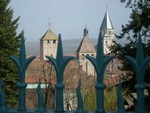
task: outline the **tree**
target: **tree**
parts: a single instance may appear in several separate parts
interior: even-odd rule
[[[129,73],[129,75],[130,75],[134,76],[132,77],[135,81],[133,69],[132,67],[124,58],[125,55],[129,55],[135,57],[136,48],[137,40],[137,36],[140,32],[141,33],[143,42],[143,46],[145,51],[144,51],[145,56],[149,56],[150,54],[149,48],[150,46],[150,11],[150,1],[148,0],[137,0],[131,1],[133,0],[130,0],[126,1],[127,4],[126,7],[132,8],[132,12],[130,16],[130,20],[131,19],[126,25],[122,25],[122,29],[121,33],[116,37],[119,39],[127,38],[127,43],[123,45],[116,43],[112,46],[111,51],[111,52],[115,53],[117,57],[121,60],[123,65],[120,69],[125,71]],[[150,72],[150,68],[148,66],[147,70],[147,73]],[[125,0],[121,0],[123,1],[125,2]]]
[[[16,90],[17,86],[16,88],[17,76],[17,72],[16,67],[12,61],[10,60],[9,55],[17,55],[18,53],[19,39],[19,35],[18,37],[16,32],[18,25],[17,23],[19,19],[19,16],[18,18],[13,20],[13,11],[8,5],[10,2],[10,0],[1,0],[0,5],[0,78],[4,80],[4,89],[5,93],[7,96],[7,102],[9,106],[14,105],[16,102],[17,93]]]
[[[132,9],[132,11],[130,15],[130,19],[127,24],[123,25],[122,24],[122,29],[121,33],[116,37],[119,39],[125,39],[126,37],[127,42],[123,45],[116,43],[110,48],[111,50],[111,52],[115,53],[119,60],[121,60],[122,64],[123,64],[122,67],[120,67],[121,70],[126,71],[126,75],[128,75],[132,78],[129,81],[125,82],[124,87],[126,87],[130,89],[129,91],[133,91],[134,90],[134,86],[136,82],[135,75],[133,68],[130,63],[125,60],[124,56],[127,55],[134,57],[135,57],[137,42],[139,32],[142,36],[142,39],[144,50],[145,57],[150,56],[150,20],[150,0],[121,0],[121,2],[125,2],[127,7]],[[150,83],[150,76],[149,78],[150,70],[150,65],[146,68],[145,82]]]

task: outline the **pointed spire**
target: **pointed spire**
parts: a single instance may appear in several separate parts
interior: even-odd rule
[[[109,16],[108,10],[107,10],[103,19],[100,29],[100,31],[103,31],[109,29],[114,30],[114,28],[112,24],[111,20]]]

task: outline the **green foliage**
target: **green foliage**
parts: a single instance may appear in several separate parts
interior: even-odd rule
[[[131,20],[130,20],[128,24],[122,26],[122,32],[119,37],[120,38],[124,38],[122,37],[127,36],[128,40],[129,38],[131,42],[133,39],[131,38],[135,38],[137,37],[137,33],[141,32],[142,34],[143,35],[147,37],[148,38],[147,36],[150,36],[150,20],[149,22],[150,18],[150,1],[148,0],[136,0],[136,2],[129,2],[127,3],[127,7],[133,8],[132,9],[132,13],[130,15]]]
[[[105,110],[108,111],[117,111],[117,96],[116,91],[117,93],[117,89],[114,85],[114,87],[108,88],[107,87],[104,91],[104,98]],[[96,109],[96,94],[95,89],[88,89],[90,90],[85,90],[87,91],[83,94],[84,100],[84,109],[86,110],[90,110],[95,111]]]
[[[126,83],[125,86],[126,87],[130,88],[130,90],[131,90],[135,89],[132,87],[134,86],[136,82],[135,75],[133,68],[130,63],[125,60],[124,56],[127,55],[134,57],[135,57],[136,50],[137,40],[138,33],[141,33],[142,37],[143,44],[144,50],[144,55],[147,56],[145,57],[150,56],[150,20],[150,0],[122,0],[122,2],[125,2],[127,7],[132,9],[132,11],[130,15],[130,19],[128,23],[124,25],[122,25],[122,29],[121,33],[116,37],[119,39],[125,39],[127,40],[126,44],[123,45],[116,43],[110,48],[113,54],[114,52],[121,62],[122,62],[123,66],[119,68],[121,69],[119,70],[126,71],[126,75],[128,75],[132,77],[131,80]],[[146,73],[145,78],[146,76],[145,82],[146,82],[150,83],[150,77],[148,76],[150,71],[150,67],[149,65],[146,69]]]
[[[92,110],[92,111],[96,110],[96,94],[95,89],[86,89],[86,90],[83,95],[84,101],[83,99],[84,106],[84,110]]]
[[[8,106],[11,106],[15,104],[16,103],[16,99],[17,95],[16,88],[17,76],[17,72],[16,67],[12,61],[10,60],[9,55],[17,55],[18,53],[19,38],[16,33],[16,30],[18,26],[17,21],[18,23],[19,18],[18,18],[14,20],[12,19],[13,17],[13,11],[12,9],[8,7],[10,0],[1,0],[0,5],[0,49],[1,47],[0,52],[0,79],[1,77],[4,81],[4,89],[5,93],[7,96]]]
[[[108,111],[117,111],[117,93],[116,95],[117,91],[117,89],[114,85],[114,87],[108,88],[105,89],[104,93],[104,97],[105,101],[104,99],[105,105],[105,110]]]

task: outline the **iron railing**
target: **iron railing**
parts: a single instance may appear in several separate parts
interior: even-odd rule
[[[5,95],[2,86],[2,82],[0,79],[0,113],[45,113],[60,112],[58,113],[67,112],[71,112],[82,113],[86,112],[83,107],[83,101],[81,93],[81,89],[80,87],[81,85],[80,80],[76,91],[77,95],[78,104],[77,105],[77,110],[75,111],[65,111],[64,109],[63,96],[63,91],[65,86],[63,83],[63,74],[66,66],[70,60],[74,59],[74,57],[64,57],[63,54],[62,47],[61,36],[59,33],[57,55],[56,59],[52,58],[54,57],[46,56],[48,59],[53,65],[55,67],[57,80],[55,85],[56,93],[56,102],[55,100],[56,105],[55,110],[47,109],[44,108],[44,101],[43,94],[40,87],[41,83],[39,82],[37,89],[37,96],[38,104],[37,108],[34,109],[36,110],[28,110],[26,107],[25,98],[26,100],[25,90],[27,85],[25,82],[25,77],[26,69],[27,69],[29,65],[35,57],[35,56],[27,58],[26,59],[25,42],[24,36],[22,36],[20,46],[20,50],[19,57],[11,56],[10,57],[16,64],[18,68],[19,74],[19,80],[17,85],[19,90],[18,107],[16,110],[11,110],[7,108]],[[90,60],[94,67],[97,75],[97,81],[95,86],[96,90],[97,97],[96,102],[96,113],[105,113],[104,104],[104,92],[105,86],[103,82],[104,78],[104,72],[107,65],[113,58],[113,56],[105,57],[104,58],[103,51],[103,50],[101,34],[99,34],[99,39],[97,47],[97,54],[96,58],[90,56],[86,56],[86,58]],[[136,73],[137,85],[136,83],[135,88],[137,92],[137,108],[135,112],[140,113],[145,113],[144,102],[144,81],[145,69],[149,62],[150,61],[150,57],[146,58],[144,58],[143,48],[141,38],[141,36],[139,35],[136,54],[136,58],[134,58],[130,56],[126,56],[126,58],[133,66]],[[118,106],[118,113],[123,113],[125,112],[124,103],[124,99],[121,93],[121,83],[118,87],[117,93],[118,101],[117,100]]]

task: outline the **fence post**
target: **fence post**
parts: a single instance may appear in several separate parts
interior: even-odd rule
[[[10,56],[10,57],[16,64],[18,68],[19,74],[19,83],[17,85],[19,89],[19,98],[18,107],[18,111],[26,111],[25,100],[25,96],[26,98],[25,93],[25,89],[27,85],[25,82],[25,74],[27,69],[29,65],[35,57],[35,56],[30,57],[26,59],[25,43],[24,34],[22,34],[21,38],[20,49],[19,56],[18,58],[14,56]]]
[[[144,83],[145,73],[145,69],[148,64],[150,61],[150,57],[146,58],[144,58],[143,46],[142,44],[141,35],[139,34],[138,42],[137,47],[136,54],[136,58],[134,58],[130,56],[126,56],[126,58],[133,66],[136,73],[137,85],[136,83],[135,88],[137,92],[137,113],[145,113],[144,102],[145,102],[144,95]]]
[[[84,113],[83,103],[83,99],[81,93],[81,77],[79,80],[78,86],[76,90],[77,98],[78,104],[77,108],[76,113]]]
[[[54,66],[56,71],[57,81],[55,85],[56,91],[56,107],[55,111],[58,112],[64,112],[63,96],[63,91],[64,87],[63,80],[63,76],[64,70],[69,61],[73,59],[75,57],[68,57],[70,56],[66,57],[63,57],[62,43],[61,39],[61,35],[60,33],[58,39],[58,43],[57,54],[56,59],[52,58],[54,57],[46,56],[49,60]]]
[[[101,34],[100,32],[99,36],[97,48],[97,54],[96,58],[90,56],[86,56],[86,58],[90,60],[94,67],[97,75],[97,82],[95,88],[96,88],[97,96],[97,108],[96,113],[105,113],[104,104],[104,91],[105,85],[103,83],[105,69],[107,65],[113,58],[113,56],[111,56],[104,58],[103,51],[103,41],[102,43],[103,39],[102,41],[103,37],[102,39]]]

